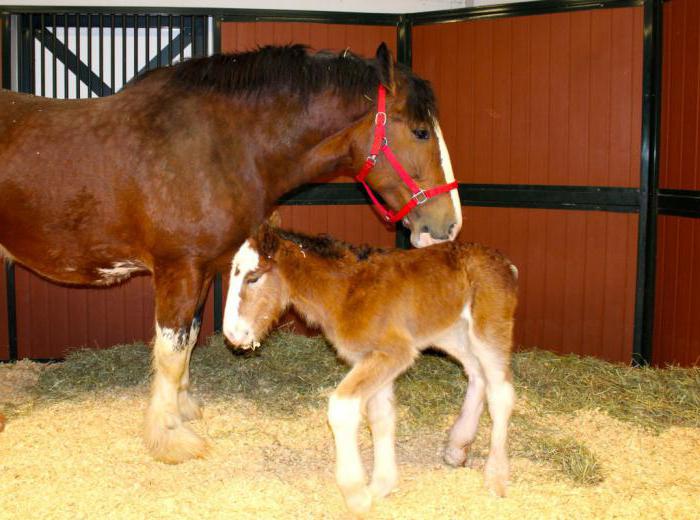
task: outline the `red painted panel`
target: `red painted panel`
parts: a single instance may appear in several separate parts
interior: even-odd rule
[[[465,222],[459,240],[479,242],[495,247],[507,255],[519,269],[520,279],[519,305],[516,326],[516,343],[526,348],[536,347],[560,352],[594,356],[613,361],[627,362],[631,360],[635,291],[637,224],[636,214],[525,209],[464,207]]]
[[[673,189],[700,190],[700,98],[700,34],[697,29],[700,25],[700,4],[695,0],[675,0],[664,3],[663,21],[664,25],[661,141],[660,154],[660,188]]]
[[[700,286],[700,219],[671,216],[661,216],[659,220],[658,233],[657,287],[655,306],[654,341],[653,360],[656,365],[677,364],[685,366],[700,365]]]
[[[67,287],[51,283],[18,265],[16,269],[18,352],[19,358],[63,358],[68,351],[79,348],[107,348],[117,344],[151,340],[154,335],[154,295],[150,276],[138,276],[119,286],[107,288],[85,288]],[[205,309],[200,342],[213,333],[213,298],[210,293]]]
[[[9,359],[9,341],[8,330],[7,309],[6,286],[6,279],[5,272],[4,261],[0,256],[0,361]]]
[[[414,70],[433,82],[441,108],[441,124],[452,155],[458,179],[463,182],[478,183],[639,186],[640,159],[643,8],[624,8],[420,26],[413,30],[413,56]]]

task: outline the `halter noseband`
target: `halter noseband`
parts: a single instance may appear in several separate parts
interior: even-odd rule
[[[380,84],[378,88],[377,109],[375,120],[374,140],[369,154],[364,164],[355,177],[365,188],[377,211],[385,221],[394,223],[400,221],[415,207],[421,205],[431,198],[457,188],[458,184],[456,181],[425,190],[421,189],[408,174],[394,155],[388,143],[386,132],[387,117],[386,110],[386,91],[384,86]],[[381,204],[365,180],[377,161],[377,157],[382,151],[387,159],[404,183],[413,194],[407,203],[398,211],[394,212]]]

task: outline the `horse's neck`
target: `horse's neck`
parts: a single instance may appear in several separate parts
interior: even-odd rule
[[[274,168],[267,172],[269,176],[267,193],[271,201],[275,201],[290,190],[325,176],[347,169],[352,166],[351,145],[350,135],[364,120],[370,108],[365,100],[360,100],[355,103],[348,103],[331,94],[319,96],[310,102],[308,107],[301,112],[301,116],[289,130],[288,140],[289,144],[289,160],[280,168]]]
[[[307,253],[300,249],[289,254],[280,267],[286,284],[289,303],[303,316],[314,325],[319,325],[325,332],[333,325],[328,318],[328,309],[334,307],[337,298],[345,292],[345,279],[343,267],[339,264],[336,269],[332,264],[341,261],[314,258],[313,253]]]

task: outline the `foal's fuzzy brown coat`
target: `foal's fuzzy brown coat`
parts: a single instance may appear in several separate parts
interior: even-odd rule
[[[286,306],[291,305],[310,322],[320,326],[341,357],[354,367],[330,398],[329,419],[336,441],[338,483],[350,509],[358,513],[370,508],[372,499],[387,495],[398,481],[394,453],[394,418],[392,385],[395,378],[409,367],[421,350],[434,345],[462,362],[470,380],[462,412],[453,427],[444,457],[448,463],[461,466],[466,461],[468,445],[473,442],[486,393],[493,424],[490,455],[486,465],[486,484],[495,494],[504,495],[508,473],[506,431],[514,399],[509,366],[517,287],[517,270],[505,257],[493,250],[477,244],[448,243],[418,250],[378,250],[358,249],[325,237],[311,237],[282,231],[264,224],[258,234],[247,242],[234,259],[224,334],[236,345],[258,341]],[[361,411],[365,407],[374,439],[375,463],[370,487],[366,485],[356,437]]]

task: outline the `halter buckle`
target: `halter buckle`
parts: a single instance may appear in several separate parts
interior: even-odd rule
[[[417,192],[411,197],[412,199],[416,200],[417,205],[421,205],[425,203],[428,199],[428,197],[422,189]]]
[[[375,116],[375,125],[378,125],[385,126],[387,121],[387,116],[386,112],[381,111],[383,112],[377,112]],[[379,121],[381,115],[382,122],[380,123]]]
[[[376,165],[377,157],[377,155],[375,154],[372,154],[368,155],[366,160],[373,166]]]

